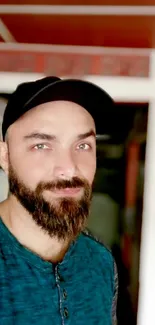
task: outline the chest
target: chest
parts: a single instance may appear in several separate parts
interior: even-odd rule
[[[51,270],[40,270],[30,265],[24,261],[21,263],[14,263],[10,265],[0,260],[1,269],[0,274],[0,324],[7,325],[26,325],[35,324],[45,325],[49,324],[54,325],[83,325],[87,323],[90,325],[111,325],[112,290],[110,280],[107,272],[101,272],[83,263],[79,264],[75,260],[71,267],[56,267],[55,271]]]

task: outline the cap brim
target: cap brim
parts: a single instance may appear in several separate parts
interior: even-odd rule
[[[65,80],[60,80],[50,84],[43,88],[37,93],[32,97],[29,100],[23,107],[24,112],[26,112],[30,109],[39,105],[52,101],[64,100],[76,103],[85,108],[92,116],[94,120],[96,125],[96,129],[98,133],[104,131],[103,124],[107,123],[106,120],[106,116],[110,117],[114,106],[114,103],[111,97],[101,88],[89,82],[81,80],[75,79],[69,79]],[[101,118],[101,114],[103,114],[103,121]]]

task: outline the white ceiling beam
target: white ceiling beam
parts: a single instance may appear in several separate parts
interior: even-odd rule
[[[93,5],[95,6],[89,5],[0,5],[0,14],[8,14],[10,15],[17,14],[50,15],[99,15],[97,16],[106,15],[113,15],[118,16],[116,15],[139,16],[154,16],[155,14],[155,6],[106,6],[100,5],[102,6]]]
[[[104,54],[113,55],[131,55],[146,56],[150,55],[151,51],[153,51],[152,49],[138,48],[125,48],[107,47],[91,46],[63,45],[45,44],[31,43],[33,44],[27,43],[13,43],[9,42],[7,43],[0,43],[0,52],[1,50],[12,51],[30,51],[40,53],[46,52],[49,53],[58,53],[81,54],[89,54],[106,55]]]
[[[8,43],[12,42],[16,42],[15,38],[14,37],[11,32],[10,32],[8,28],[4,23],[2,19],[0,19],[0,35],[5,42],[10,42]]]
[[[128,102],[149,102],[151,97],[154,92],[154,84],[150,78],[115,77],[109,77],[95,76],[87,75],[82,78],[83,80],[91,82],[106,90],[116,101],[121,102],[119,101]],[[8,93],[13,91],[19,83],[25,82],[27,81],[39,79],[45,76],[44,74],[30,73],[0,72],[0,92],[4,92]],[[70,76],[60,76],[63,78],[70,78]]]

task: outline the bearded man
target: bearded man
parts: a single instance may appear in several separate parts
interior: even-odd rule
[[[85,229],[91,203],[93,182],[96,170],[96,135],[98,131],[97,117],[104,108],[109,109],[113,106],[113,101],[107,93],[95,85],[81,80],[62,79],[55,77],[47,77],[36,81],[20,84],[11,96],[5,109],[2,127],[3,141],[0,142],[0,165],[8,176],[9,186],[8,198],[0,204],[0,324],[5,325],[85,325],[107,325],[116,324],[117,278],[115,263],[109,250],[86,231]]]

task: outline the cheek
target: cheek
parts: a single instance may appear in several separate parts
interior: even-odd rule
[[[22,154],[18,152],[15,156],[15,154],[10,152],[10,163],[12,167],[20,179],[26,184],[31,186],[37,185],[40,180],[44,180],[49,179],[50,168],[48,163],[47,162],[43,162],[39,157],[26,155],[27,154]]]
[[[91,185],[92,183],[93,182],[96,171],[96,157],[90,157],[88,158],[87,156],[87,159],[83,159],[83,160],[79,162],[78,167],[80,171],[80,173],[84,176],[82,177],[86,178],[89,182]]]

